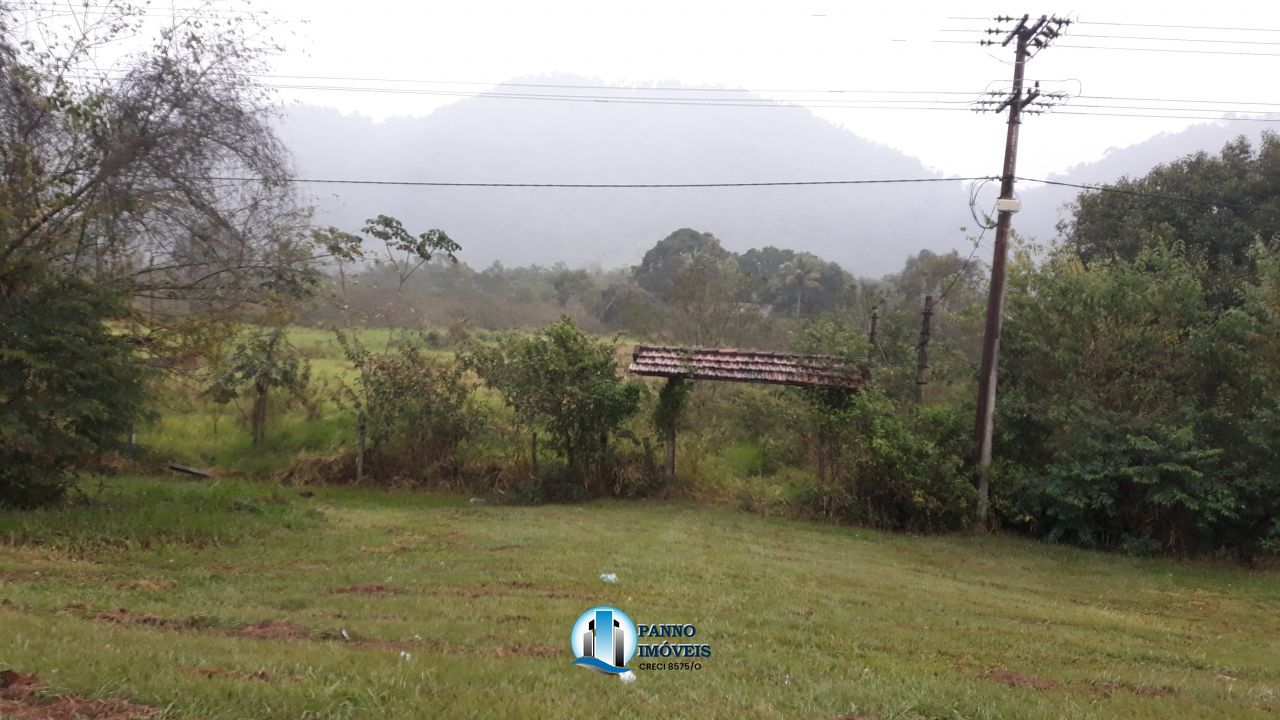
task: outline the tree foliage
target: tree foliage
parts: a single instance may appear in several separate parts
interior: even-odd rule
[[[1026,291],[1011,296],[1005,337],[997,454],[1006,459],[1003,514],[1008,522],[1053,539],[1137,551],[1193,552],[1225,548],[1256,554],[1275,533],[1280,479],[1274,459],[1275,416],[1280,394],[1280,368],[1274,362],[1274,338],[1280,326],[1275,300],[1265,284],[1238,286],[1240,305],[1226,310],[1215,307],[1205,283],[1204,262],[1178,242],[1144,247],[1133,260],[1111,259],[1084,264],[1068,251],[1059,252],[1041,268],[1018,280]],[[1261,245],[1254,246],[1260,270],[1269,273],[1275,260]]]
[[[0,6],[0,180],[0,293],[20,292],[36,279],[50,275],[83,277],[124,297],[154,300],[153,317],[166,320],[195,312],[228,311],[281,296],[297,296],[315,279],[306,262],[313,250],[301,229],[306,216],[284,183],[287,153],[274,135],[268,97],[251,77],[264,68],[258,28],[197,7],[162,30],[144,51],[131,55],[117,71],[103,75],[82,72],[97,52],[141,31],[146,13],[125,3],[109,2],[83,17],[76,34],[64,37],[35,19],[26,23],[11,5]],[[23,40],[18,28],[41,28]]]
[[[92,7],[67,7],[75,22],[59,28],[36,4],[0,2],[0,326],[7,332],[5,382],[12,382],[3,410],[6,478],[0,502],[28,503],[57,496],[75,468],[91,465],[96,455],[117,447],[121,436],[140,418],[144,360],[165,367],[164,354],[210,336],[210,319],[220,323],[304,295],[316,280],[310,239],[301,231],[308,216],[282,178],[287,167],[287,154],[274,135],[268,95],[252,78],[265,68],[261,29],[246,18],[223,17],[208,6],[190,8],[147,41],[145,8],[111,0]],[[121,54],[125,45],[135,49],[105,74],[89,71],[103,54]]]
[[[310,381],[310,367],[288,340],[283,327],[251,331],[237,341],[234,348],[214,375],[208,392],[215,402],[228,403],[247,392],[251,397],[251,409],[249,419],[253,444],[257,446],[263,443],[267,427],[269,394],[273,391],[301,393]]]
[[[1120,180],[1111,187],[1118,192],[1084,193],[1077,200],[1073,217],[1059,227],[1067,242],[1086,263],[1111,259],[1134,261],[1144,249],[1160,242],[1180,241],[1213,307],[1230,307],[1239,304],[1238,286],[1258,281],[1257,261],[1252,249],[1258,240],[1273,247],[1280,232],[1280,136],[1267,131],[1256,150],[1242,137],[1229,144],[1216,156],[1202,152],[1159,166],[1142,178]]]
[[[460,465],[459,452],[465,444],[475,439],[484,418],[470,386],[465,382],[461,365],[434,361],[415,345],[404,342],[388,352],[374,353],[364,348],[354,336],[339,332],[338,338],[348,360],[358,373],[353,382],[343,389],[343,399],[355,412],[357,424],[367,433],[367,453],[372,477],[385,483],[400,478],[421,482],[442,475],[456,475]]]
[[[119,310],[119,299],[82,281],[68,278],[40,285],[34,291],[12,296],[0,296],[0,506],[30,507],[62,497],[76,469],[92,468],[99,454],[123,449],[133,428],[148,417],[143,401],[146,370],[135,356],[133,345],[124,337],[110,331],[104,322]]]
[[[604,480],[610,440],[639,409],[645,386],[618,378],[614,344],[590,338],[566,318],[543,329],[536,335],[470,351],[464,361],[490,386],[499,391],[520,422],[527,427],[544,429],[551,435],[554,449],[565,458],[570,474],[590,489],[598,489]]]

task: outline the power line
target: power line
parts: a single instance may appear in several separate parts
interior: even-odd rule
[[[769,107],[795,107],[784,102],[803,103],[806,107],[843,108],[861,108],[866,104],[949,105],[969,104],[970,100],[876,98],[818,105],[808,98],[786,99],[782,102],[772,102],[762,98],[680,97],[648,96],[614,98],[609,96],[531,93],[519,93],[400,88],[388,88],[360,85],[263,84],[267,88],[402,94],[424,94],[451,97],[493,97],[503,99],[557,100],[592,102],[620,102],[666,104],[720,104]],[[951,90],[792,89],[693,88],[689,87],[658,88],[573,84],[506,82],[499,83],[401,78],[265,74],[247,73],[246,77],[277,79],[310,79],[349,82],[382,82],[429,85],[540,88],[633,93],[665,92],[696,93],[783,94],[933,95],[975,97],[981,93]],[[1125,101],[1155,103],[1184,103],[1258,107],[1280,109],[1280,102],[1187,98],[1159,98],[1081,94],[1072,96],[1077,100]],[[1235,112],[1234,108],[1196,108],[1124,107],[1130,109],[1208,112]],[[107,73],[80,75],[73,79],[108,79]],[[1118,107],[1109,105],[1084,105],[1075,102],[1071,107]],[[77,68],[81,73],[89,68]]]
[[[986,177],[905,178],[790,181],[679,183],[538,183],[490,182],[414,181],[286,177],[253,178],[249,177],[212,176],[186,179],[227,182],[282,182],[304,184],[334,184],[424,187],[492,188],[557,188],[600,189],[683,189],[708,188],[785,187],[820,186],[839,186],[887,184],[934,183],[958,182],[997,179]]]
[[[1220,31],[1261,32],[1280,33],[1280,28],[1235,27],[1225,26],[1214,26],[1163,24],[1124,22],[1114,22],[1079,20],[1073,20],[1071,24],[1080,25],[1097,25],[1127,27],[1177,29]],[[988,17],[964,16],[948,16],[947,20],[976,21],[992,22],[994,18]]]
[[[1262,57],[1280,57],[1280,53],[1253,52],[1218,50],[1175,48],[1154,48],[1087,45],[1063,44],[1055,47],[1078,49],[1107,50],[1120,51],[1153,52],[1224,55]]]
[[[1243,205],[1213,200],[1209,200],[1124,189],[1111,185],[1092,185],[1032,178],[1018,177],[1017,179],[1029,182],[1034,182],[1048,185],[1070,187],[1088,191],[1103,192],[1155,199],[1218,207],[1249,212],[1280,213],[1280,209]]]
[[[1090,21],[1076,20],[1074,24],[1085,25],[1095,25],[1148,28],[1181,29],[1219,31],[1255,32],[1280,33],[1280,28],[1235,27],[1227,26],[1210,26],[1142,23]]]
[[[349,92],[534,101],[612,104],[795,109],[930,111],[956,112],[970,109],[971,101],[931,100],[900,100],[884,99],[835,103],[795,99],[779,102],[763,99],[687,98],[653,97],[625,98],[584,95],[558,95],[522,93],[440,91],[436,90],[372,87],[274,84],[266,83],[261,86],[268,89],[328,92]],[[1258,108],[1228,108],[1145,106],[1129,106],[1082,104],[1071,106],[1101,109],[1144,110],[1163,113],[1156,114],[1066,111],[1053,111],[1059,114],[1206,120],[1218,120],[1225,114],[1267,112],[1261,108],[1273,108],[1280,113],[1280,103],[1254,103],[1242,102],[1241,105],[1254,105]],[[1276,118],[1246,118],[1240,120],[1276,122]],[[1184,113],[1195,112],[1201,115],[1171,114],[1179,112]],[[1155,100],[1157,102],[1180,102],[1176,100]]]
[[[1146,35],[1085,34],[1072,32],[1069,37],[1076,38],[1107,39],[1116,40],[1131,40],[1204,43],[1239,45],[1280,45],[1280,42],[1231,39],[1219,39],[1180,37],[1173,37]],[[976,30],[969,28],[942,28],[940,32],[973,34]]]
[[[1047,114],[1062,115],[1096,116],[1131,118],[1174,119],[1182,119],[1211,121],[1224,120],[1228,121],[1280,123],[1280,117],[1225,117],[1206,115],[1157,114],[1149,113],[1114,113],[1090,111],[1084,112],[1065,110],[1055,110]],[[1228,111],[1220,114],[1230,114]],[[1202,112],[1211,112],[1207,110]]]
[[[1186,42],[1241,45],[1266,45],[1273,46],[1280,45],[1280,42],[1272,41],[1261,41],[1214,39],[1168,37],[1123,35],[1107,35],[1071,33],[1071,37],[1078,38],[1155,41],[1172,42]]]

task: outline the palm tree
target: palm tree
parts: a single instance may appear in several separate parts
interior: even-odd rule
[[[804,292],[805,288],[816,289],[821,287],[821,273],[823,265],[819,258],[809,254],[797,254],[794,258],[783,265],[781,269],[784,277],[784,286],[796,286],[796,296],[795,314],[798,318],[801,313]]]

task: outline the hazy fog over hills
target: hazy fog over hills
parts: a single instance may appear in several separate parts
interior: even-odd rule
[[[464,100],[425,117],[374,122],[328,109],[301,107],[289,111],[283,131],[302,176],[474,182],[673,183],[941,177],[914,159],[838,128],[800,108],[691,106],[514,101],[480,97]],[[355,230],[363,219],[381,211],[398,216],[410,227],[442,227],[463,244],[466,262],[480,267],[497,258],[506,264],[626,265],[638,261],[643,251],[675,229],[687,226],[714,233],[734,251],[770,244],[813,252],[838,261],[857,274],[876,275],[896,269],[907,255],[923,247],[941,250],[967,246],[959,227],[967,222],[964,182],[908,185],[710,189],[475,189],[315,186],[322,221]],[[752,99],[743,92],[724,95]]]
[[[480,96],[460,101],[423,117],[376,121],[326,108],[301,106],[288,110],[281,133],[295,155],[298,174],[303,177],[417,181],[551,183],[680,183],[876,179],[941,177],[915,158],[846,131],[795,107],[737,107],[507,100]],[[412,230],[442,227],[464,246],[463,259],[476,268],[497,260],[507,265],[567,263],[573,266],[617,267],[635,263],[646,249],[675,229],[686,226],[713,233],[732,250],[771,245],[809,251],[839,262],[856,275],[876,276],[899,269],[905,258],[923,248],[939,251],[970,248],[961,226],[973,226],[967,206],[967,182],[879,185],[701,189],[641,189],[452,188],[333,185],[307,186],[319,209],[318,222],[356,231],[364,219],[380,212],[398,216]],[[1080,165],[1059,179],[1075,182],[1106,182],[1125,174],[1139,175],[1156,164],[1202,148],[1215,151],[1236,134],[1258,135],[1260,122],[1200,126],[1111,153],[1100,161]],[[1014,221],[1020,233],[1051,239],[1059,207],[1075,195],[1071,189],[1021,186],[1025,209]],[[586,85],[584,78],[559,76],[526,81]],[[722,95],[764,105],[771,102],[736,90]],[[994,183],[984,193],[984,203],[994,202]],[[998,148],[993,148],[993,173],[998,169]]]

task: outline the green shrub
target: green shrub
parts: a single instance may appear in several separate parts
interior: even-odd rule
[[[1280,347],[1280,263],[1274,251],[1257,246],[1260,284],[1239,284],[1236,308],[1215,308],[1199,277],[1203,273],[1180,243],[1158,243],[1140,251],[1133,260],[1099,260],[1087,266],[1065,252],[1016,282],[1026,290],[1011,295],[1004,344],[996,455],[1004,458],[993,485],[998,516],[1004,524],[1056,541],[1144,554],[1161,551],[1184,554],[1226,551],[1243,556],[1275,551],[1275,518],[1280,515]]]
[[[457,477],[461,462],[460,452],[466,443],[473,440],[484,422],[483,411],[457,364],[443,364],[432,360],[414,345],[399,342],[389,353],[377,354],[367,351],[353,339],[340,335],[339,339],[358,374],[353,384],[344,389],[343,398],[356,409],[357,422],[364,425],[366,436],[366,454],[370,475],[380,481],[407,479],[418,482],[443,476]]]
[[[963,450],[969,441],[969,417],[955,407],[935,407],[922,410],[902,406],[873,384],[852,395],[830,391],[804,391],[812,424],[816,429],[819,451],[827,454],[821,459],[818,485],[811,501],[824,513],[836,519],[888,529],[927,532],[947,531],[964,526],[972,512],[974,492],[965,467]]]
[[[122,309],[116,298],[77,280],[65,278],[10,297],[0,294],[0,397],[5,398],[0,404],[0,506],[31,507],[62,498],[77,469],[92,468],[100,454],[125,449],[129,431],[147,417],[143,406],[145,367],[126,338],[112,333],[104,323]]]
[[[464,355],[464,363],[501,394],[523,426],[547,432],[550,448],[565,461],[562,479],[558,471],[546,475],[547,486],[558,498],[565,494],[560,486],[570,481],[582,484],[584,496],[594,495],[617,489],[615,461],[617,454],[610,441],[622,434],[624,423],[638,412],[645,389],[641,383],[624,381],[617,376],[615,344],[593,339],[574,326],[566,317],[530,337],[506,339],[491,347],[477,347]]]

